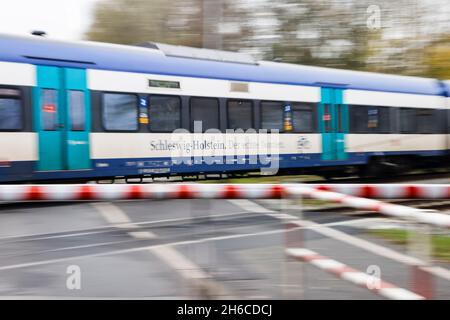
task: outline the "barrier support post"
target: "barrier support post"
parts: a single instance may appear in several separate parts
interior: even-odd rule
[[[431,226],[423,224],[411,224],[412,228],[408,232],[408,250],[410,255],[419,259],[425,261],[426,265],[413,265],[411,275],[411,290],[427,299],[432,299],[434,295],[433,275],[423,269],[431,265],[432,247],[432,235],[433,229]]]
[[[202,235],[198,233],[200,228],[195,225],[201,221],[207,222],[205,227],[209,232],[214,233],[216,232],[211,215],[211,199],[191,199],[188,205],[190,214],[191,234],[195,240],[201,239]],[[188,246],[188,257],[190,257],[194,263],[200,266],[205,265],[210,267],[205,271],[210,275],[218,272],[219,264],[217,260],[216,250],[214,241],[211,242],[199,243],[193,246]],[[207,281],[199,280],[193,283],[189,283],[190,296],[196,299],[210,299],[211,292],[207,292],[208,288]]]
[[[304,263],[299,264],[297,260],[285,254],[285,248],[303,248],[305,240],[302,227],[290,221],[286,217],[285,228],[285,241],[283,249],[284,263],[282,270],[282,286],[283,290],[282,295],[287,299],[302,299],[304,296]],[[303,217],[302,203],[303,203],[301,195],[296,195],[294,199],[293,195],[286,194],[282,200],[282,213],[288,215],[295,215],[300,221]]]

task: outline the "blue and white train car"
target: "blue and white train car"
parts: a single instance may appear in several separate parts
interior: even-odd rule
[[[449,148],[447,118],[449,84],[430,79],[331,69],[254,60],[243,54],[151,44],[143,46],[128,46],[87,42],[62,42],[34,36],[23,37],[0,35],[0,54],[0,182],[80,180],[161,175],[183,175],[253,171],[270,165],[250,162],[251,156],[261,152],[244,144],[250,135],[264,135],[253,133],[234,133],[230,142],[222,138],[227,129],[276,129],[280,131],[276,159],[281,170],[332,173],[372,168],[401,167],[406,164],[421,164],[447,156]],[[199,154],[230,156],[233,161],[227,162],[218,160],[210,163],[201,157],[190,157]],[[202,121],[202,132],[192,134],[196,121]],[[177,128],[185,132],[177,135],[171,134]],[[216,133],[201,133],[216,128]]]

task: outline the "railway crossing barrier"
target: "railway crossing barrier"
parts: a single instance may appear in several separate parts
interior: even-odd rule
[[[158,199],[268,199],[304,197],[328,201],[343,204],[352,208],[377,212],[384,215],[432,225],[443,228],[450,228],[450,216],[438,213],[431,213],[423,210],[367,198],[368,196],[375,197],[400,198],[409,196],[414,197],[423,197],[428,199],[445,198],[450,197],[450,186],[438,185],[437,187],[431,188],[426,185],[405,185],[392,188],[388,185],[376,186],[370,184],[358,189],[355,185],[345,186],[329,185],[281,184],[149,184],[145,185],[137,184],[132,185],[124,184],[98,185],[0,185],[0,201],[66,201],[89,200]],[[357,195],[364,194],[365,198],[352,195],[352,193]],[[341,193],[327,190],[339,190]]]
[[[142,198],[187,198],[237,198],[241,197],[252,198],[278,198],[291,189],[300,187],[340,193],[353,196],[376,199],[450,199],[450,184],[223,184],[179,183],[154,183],[150,184],[61,184],[19,185],[0,185],[0,201],[45,200],[85,200],[96,199],[100,200],[104,198],[108,200]]]
[[[388,299],[403,300],[417,300],[432,299],[435,293],[434,284],[434,276],[430,271],[432,267],[429,251],[427,256],[422,255],[423,251],[410,251],[409,259],[416,261],[414,262],[402,262],[409,272],[407,272],[409,289],[399,287],[381,279],[381,267],[376,265],[370,265],[365,273],[307,248],[307,238],[305,234],[307,230],[319,231],[319,234],[327,234],[326,229],[324,233],[320,232],[320,225],[311,226],[308,221],[300,220],[293,220],[285,222],[285,249],[286,259],[283,278],[288,279],[285,283],[287,287],[285,291],[285,296],[290,299],[303,295],[305,290],[303,288],[306,284],[308,277],[304,276],[306,264],[320,269],[352,284],[368,290]],[[419,238],[422,249],[428,245],[430,238],[429,234],[422,234]],[[290,264],[297,261],[303,262],[294,271]],[[292,289],[292,283],[301,283],[300,287],[296,291]],[[375,274],[374,268],[378,269],[379,275]],[[412,247],[411,242],[417,242],[415,238],[414,241],[410,241],[409,246]],[[355,246],[364,249],[364,245]],[[340,241],[342,239],[331,237]],[[334,233],[337,230],[332,229]],[[423,229],[419,231],[427,231]]]
[[[151,184],[71,185],[0,185],[0,201],[12,202],[21,201],[77,201],[81,200],[100,201],[106,201],[132,199],[284,199],[291,200],[309,198],[339,203],[355,209],[377,212],[383,215],[412,222],[416,224],[446,229],[450,228],[450,215],[431,212],[401,205],[384,202],[376,199],[450,199],[450,185],[372,184],[232,184],[184,184],[172,183],[170,184]],[[367,275],[337,261],[324,257],[317,253],[288,242],[286,252],[289,257],[310,263],[341,278],[359,285],[369,279]],[[395,286],[381,280],[381,287],[371,290],[382,296],[394,299],[417,299],[430,298],[431,294],[420,294],[424,288],[429,291],[432,286],[431,279],[423,271],[423,266],[414,266],[413,273],[415,293]]]
[[[309,184],[307,185],[318,190],[331,191],[359,197],[369,198],[388,199],[450,199],[450,184]]]
[[[374,276],[350,267],[340,262],[321,255],[311,250],[303,248],[286,248],[286,254],[294,258],[311,264],[318,268],[330,273],[344,280],[368,289],[385,298],[399,300],[422,300],[426,298],[413,292],[396,286],[393,284],[382,280]]]
[[[250,198],[278,198],[293,188],[311,188],[324,191],[335,192],[353,196],[377,199],[450,199],[450,184],[444,184],[215,184],[173,183],[151,184],[61,184],[19,185],[0,185],[0,201],[45,200],[79,200],[104,199],[108,200],[121,199],[146,198],[237,198],[241,197]]]

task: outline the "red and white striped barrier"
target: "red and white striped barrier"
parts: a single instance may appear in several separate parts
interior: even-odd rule
[[[132,185],[122,184],[112,184],[110,185],[0,185],[0,201],[34,201],[38,200],[59,201],[90,200],[152,199],[191,199],[195,198],[204,199],[263,199],[288,197],[292,198],[299,197],[307,197],[340,203],[353,208],[377,212],[397,218],[411,220],[450,229],[450,215],[426,212],[422,210],[383,202],[376,200],[357,197],[346,194],[321,190],[321,186],[316,187],[302,184],[145,184],[136,184]]]
[[[378,212],[378,213],[396,218],[427,224],[443,228],[450,228],[450,215],[428,212],[420,209],[384,202],[377,200],[358,197],[340,193],[320,190],[300,185],[302,186],[291,186],[289,189],[289,193],[291,197],[295,197],[295,194],[306,197],[334,202],[343,204],[349,207],[362,210]]]
[[[0,201],[47,200],[71,200],[112,199],[161,198],[280,198],[292,187],[296,188],[300,186],[325,191],[330,191],[363,198],[394,199],[450,199],[450,185],[446,184],[176,184],[115,184],[107,185],[83,184],[81,185],[0,185]]]
[[[37,200],[58,201],[85,200],[114,200],[137,199],[192,199],[196,198],[203,199],[260,199],[281,198],[285,196],[287,191],[287,185],[273,184],[112,184],[108,185],[94,184],[86,184],[78,185],[74,184],[72,185],[0,185],[0,201],[33,201]]]
[[[320,190],[336,192],[361,197],[368,198],[391,199],[450,199],[450,184],[308,184],[308,186]]]
[[[376,277],[352,268],[338,261],[320,255],[312,250],[301,248],[289,248],[285,250],[287,255],[300,260],[311,264],[342,279],[374,292],[381,296],[389,299],[404,300],[422,300],[426,298],[408,290],[398,287],[390,283],[383,281]]]

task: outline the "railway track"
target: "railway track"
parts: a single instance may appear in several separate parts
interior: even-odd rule
[[[385,201],[390,203],[412,207],[420,209],[431,210],[439,210],[439,213],[450,214],[450,200],[427,200],[417,199],[413,200],[407,199],[398,199],[394,200]],[[343,205],[337,204],[311,205],[304,204],[302,210],[310,212],[349,212],[349,207]],[[365,211],[355,211],[351,214],[374,214],[373,212]]]
[[[151,177],[140,179],[126,179],[120,178],[112,180],[102,180],[96,183],[166,183],[189,182],[215,182],[219,183],[232,181],[235,182],[250,180],[254,183],[305,183],[309,184],[320,183],[331,183],[335,184],[352,183],[387,183],[418,182],[423,181],[448,179],[450,184],[450,171],[441,171],[437,172],[420,172],[410,173],[388,177],[382,177],[362,178],[355,176],[344,177],[340,178],[328,179],[318,178],[317,176],[305,175],[284,175],[274,176],[254,175],[250,174],[246,175],[224,175],[221,177],[211,177],[207,175],[189,176],[157,177],[151,178]]]
[[[421,172],[419,173],[410,173],[402,175],[395,176],[389,177],[378,177],[368,178],[352,177],[338,178],[330,180],[325,180],[307,181],[304,183],[337,183],[335,184],[344,183],[397,183],[419,181],[424,180],[424,181],[428,180],[449,179],[450,182],[450,172],[434,172],[436,173],[428,172]]]

